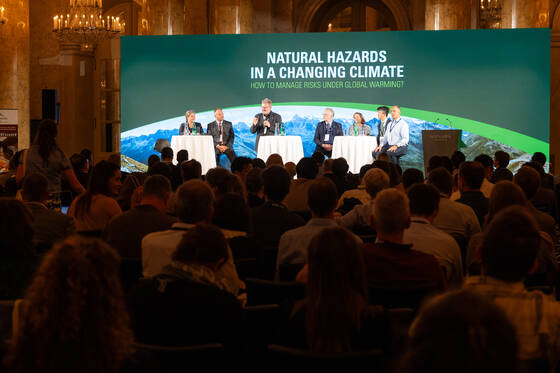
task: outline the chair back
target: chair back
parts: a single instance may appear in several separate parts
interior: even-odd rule
[[[399,308],[409,308],[416,311],[425,299],[440,291],[440,287],[435,284],[421,284],[413,287],[401,288],[369,287],[368,292],[370,304],[381,305],[388,309]]]
[[[280,282],[251,278],[246,278],[247,300],[247,305],[258,305],[277,304],[281,305],[299,300],[305,298],[305,285],[295,282]]]
[[[279,280],[282,281],[295,281],[296,279],[297,274],[301,271],[304,266],[304,264],[280,264],[279,267]]]

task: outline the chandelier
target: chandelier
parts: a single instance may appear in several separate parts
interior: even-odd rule
[[[61,44],[79,44],[82,51],[92,51],[100,42],[114,37],[125,30],[125,23],[120,20],[119,17],[108,17],[104,18],[102,14],[102,0],[69,0],[69,6],[66,14],[57,15],[53,17],[53,31]]]
[[[480,0],[480,20],[482,28],[501,28],[501,14],[502,6],[499,0]]]

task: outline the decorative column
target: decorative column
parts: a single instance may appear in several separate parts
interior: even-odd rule
[[[4,8],[2,20],[6,22],[0,25],[0,109],[18,109],[18,149],[23,149],[29,147],[30,141],[29,96],[29,70],[30,66],[29,31],[29,0],[0,0],[0,6]]]
[[[252,0],[210,0],[210,33],[217,34],[232,34],[253,33],[253,7]]]
[[[139,35],[175,35],[184,33],[185,25],[185,0],[140,0],[141,10],[137,21],[139,21],[138,30]]]
[[[501,24],[502,28],[541,28],[550,26],[550,0],[501,0],[502,9],[501,16]]]
[[[471,29],[471,0],[426,0],[425,25],[425,30],[443,30],[466,29]]]

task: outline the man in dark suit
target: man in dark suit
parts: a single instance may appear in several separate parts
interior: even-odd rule
[[[324,120],[317,125],[314,140],[316,147],[315,151],[320,152],[330,158],[332,154],[332,147],[334,140],[335,136],[343,136],[342,124],[333,121],[334,115],[334,111],[330,108],[326,108],[323,115]]]
[[[378,145],[381,143],[381,139],[385,136],[390,120],[388,119],[389,109],[387,106],[382,106],[377,108],[378,116],[379,121],[380,119],[380,123],[378,125],[377,143]],[[379,151],[381,148],[379,146]]]
[[[274,136],[277,132],[279,133],[281,125],[282,119],[280,115],[271,111],[272,102],[269,98],[262,99],[262,113],[256,114],[253,119],[253,124],[250,129],[251,133],[257,133],[255,145],[255,150],[258,151],[258,147],[260,136]]]
[[[219,167],[221,155],[225,154],[232,163],[235,158],[235,153],[233,149],[234,137],[234,133],[231,122],[224,120],[224,115],[221,108],[216,108],[214,111],[215,120],[207,125],[207,134],[213,137],[214,148],[216,157],[216,163]]]
[[[185,114],[186,119],[184,123],[181,123],[179,130],[179,135],[192,135],[194,134],[201,135],[204,133],[201,125],[199,122],[195,122],[195,112],[192,110],[188,110]]]

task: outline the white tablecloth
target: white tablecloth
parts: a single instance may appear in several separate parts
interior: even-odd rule
[[[301,139],[299,136],[261,136],[259,142],[257,157],[265,161],[265,163],[270,155],[276,153],[281,155],[284,162],[293,162],[297,164],[300,159],[304,157],[303,147]]]
[[[215,154],[212,136],[203,135],[195,136],[181,136],[172,136],[171,145],[175,156],[179,150],[186,149],[189,154],[189,159],[194,159],[201,163],[202,169],[202,174],[205,175],[209,169],[216,167],[216,163]]]
[[[336,136],[334,139],[332,154],[332,158],[337,158],[342,157],[346,159],[349,165],[349,171],[355,174],[359,173],[361,166],[373,162],[372,152],[377,146],[377,140],[375,136]]]

